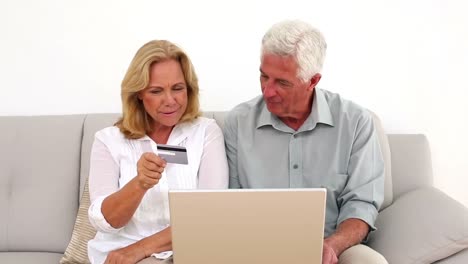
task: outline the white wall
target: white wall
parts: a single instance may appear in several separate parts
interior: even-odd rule
[[[168,39],[182,46],[191,56],[199,75],[202,92],[202,106],[204,110],[228,110],[237,104],[259,94],[258,70],[259,62],[259,46],[262,35],[271,24],[285,18],[298,18],[308,21],[323,31],[329,43],[328,54],[320,87],[337,92],[373,110],[382,118],[385,129],[391,133],[423,133],[427,135],[432,147],[436,186],[468,206],[468,196],[465,191],[468,181],[467,91],[468,81],[463,75],[468,67],[468,5],[462,0],[408,0],[296,1],[256,1],[249,4],[237,1],[154,1],[149,0],[121,1],[1,0],[0,8],[0,115],[38,115],[120,111],[120,82],[131,59],[138,48],[150,39]]]

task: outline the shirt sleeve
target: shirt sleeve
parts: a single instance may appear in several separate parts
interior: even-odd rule
[[[102,232],[115,233],[122,228],[117,229],[113,228],[107,221],[101,211],[102,204],[105,198],[119,189],[118,185],[119,177],[119,166],[112,156],[108,148],[101,140],[96,137],[93,144],[90,157],[89,188],[90,200],[91,204],[88,210],[88,214],[90,222],[95,229]]]
[[[199,170],[199,177],[198,188],[203,189],[224,189],[228,188],[228,166],[226,156],[223,134],[216,122],[212,122],[206,129],[204,144]]]
[[[241,188],[241,185],[239,179],[237,159],[237,123],[236,114],[235,116],[232,111],[226,116],[224,123],[224,137],[226,150],[226,154],[228,163],[229,171],[229,188]]]
[[[369,114],[362,117],[358,122],[348,166],[348,181],[343,191],[337,199],[340,209],[337,225],[347,219],[354,218],[360,219],[367,223],[372,230],[376,229],[374,225],[379,209],[382,204],[384,196],[384,164],[378,140],[377,133],[372,120],[372,116]]]

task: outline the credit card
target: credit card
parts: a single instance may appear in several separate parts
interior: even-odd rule
[[[164,159],[168,163],[184,164],[188,164],[187,151],[185,147],[172,145],[157,144],[157,147],[158,151],[157,155]]]

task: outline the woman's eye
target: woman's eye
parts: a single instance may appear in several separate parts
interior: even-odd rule
[[[161,93],[161,90],[151,90],[150,93],[154,94],[158,94]]]
[[[183,86],[176,86],[172,89],[178,91],[183,90],[186,88]]]

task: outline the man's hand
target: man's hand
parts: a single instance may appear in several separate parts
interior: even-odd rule
[[[140,247],[134,245],[136,244],[132,244],[132,245],[119,249],[112,251],[108,254],[104,264],[134,264],[143,259],[146,257],[144,250]]]
[[[342,222],[338,227],[335,233],[328,237],[324,239],[323,254],[322,253],[323,258],[322,263],[325,264],[334,264],[338,263],[338,259],[342,252],[350,247],[358,244],[365,238],[369,231],[369,227],[366,222],[359,219],[354,218],[350,218]]]
[[[137,163],[137,169],[138,173],[137,178],[139,184],[142,188],[146,190],[151,188],[156,185],[159,181],[166,165],[166,161],[161,158],[155,154],[149,152],[142,155]]]
[[[326,239],[324,240],[323,249],[322,260],[322,264],[337,264],[338,262],[338,257],[335,252],[335,251],[332,247],[327,241]]]

